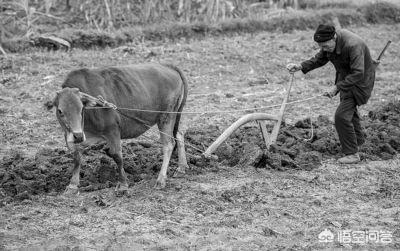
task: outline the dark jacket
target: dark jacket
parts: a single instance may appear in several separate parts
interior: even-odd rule
[[[347,30],[343,29],[336,32],[337,36],[336,47],[332,53],[328,52],[320,51],[312,58],[301,63],[302,67],[302,72],[306,73],[316,68],[323,66],[329,61],[333,64],[336,70],[336,76],[335,83],[340,91],[341,100],[350,97],[354,97],[356,101],[357,105],[361,105],[366,104],[371,95],[374,86],[375,76],[375,66],[369,50],[364,41],[357,35]]]

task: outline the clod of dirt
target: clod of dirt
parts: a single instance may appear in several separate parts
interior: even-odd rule
[[[263,235],[268,237],[272,236],[276,237],[281,234],[276,231],[270,228],[266,227],[262,227],[262,229]]]
[[[110,205],[106,202],[106,200],[100,195],[96,195],[98,196],[94,196],[93,199],[94,203],[98,206],[101,207],[105,207]]]

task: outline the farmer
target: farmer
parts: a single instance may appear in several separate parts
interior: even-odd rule
[[[318,43],[320,50],[313,58],[304,61],[299,64],[293,63],[287,64],[287,68],[291,74],[300,70],[305,74],[310,71],[325,65],[329,61],[333,64],[336,70],[336,75],[335,84],[332,89],[323,95],[331,98],[340,93],[340,102],[335,114],[335,127],[338,134],[344,157],[338,159],[338,163],[349,164],[360,162],[360,157],[358,153],[358,147],[362,145],[365,141],[364,133],[360,124],[360,117],[357,110],[357,106],[366,104],[371,95],[375,79],[375,71],[374,62],[370,55],[369,49],[364,41],[357,35],[345,29],[335,30],[335,27],[330,25],[319,25],[314,34],[314,41]]]

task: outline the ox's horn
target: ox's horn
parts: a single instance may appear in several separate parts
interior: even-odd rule
[[[48,109],[46,110],[51,110],[55,105],[54,100],[48,100],[48,101],[44,103],[44,106]]]
[[[92,107],[97,105],[98,103],[98,99],[92,96],[82,92],[79,92],[80,97],[82,102],[84,105],[85,106],[87,106]]]
[[[61,92],[61,90],[57,91],[56,90],[56,94],[55,97],[51,100],[48,101],[44,103],[44,106],[48,109],[46,110],[50,110],[54,107],[57,106],[58,98],[58,97]]]

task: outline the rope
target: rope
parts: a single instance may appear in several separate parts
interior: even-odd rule
[[[275,105],[259,107],[255,108],[249,108],[233,110],[218,110],[212,111],[194,112],[190,112],[190,111],[186,112],[184,111],[180,112],[168,111],[148,110],[144,109],[126,108],[115,108],[118,110],[132,111],[141,112],[155,113],[174,114],[221,114],[232,113],[250,111],[260,110],[272,108],[279,107],[282,105],[280,103],[279,105]],[[321,97],[322,95],[323,94],[299,100],[288,102],[286,103],[287,105],[292,104],[299,103],[307,101]],[[88,107],[84,109],[114,109],[113,107],[109,107],[105,106],[106,107]],[[110,104],[112,103],[106,102]]]
[[[196,147],[188,143],[186,143],[172,136],[157,129],[155,129],[158,133],[162,134],[170,138],[180,142],[186,146],[188,146],[195,150],[201,152],[199,153],[203,153],[203,150]],[[148,124],[144,121],[134,116],[129,115],[125,114],[118,110],[120,109],[118,108],[115,110],[120,114],[126,117],[137,121],[144,125],[151,130],[152,128],[152,126]]]
[[[142,134],[141,136],[158,144],[158,145],[162,145],[162,144],[161,142],[150,137]],[[197,158],[197,156],[188,152],[186,152],[186,155],[193,156],[191,157]],[[187,145],[190,146],[190,144]],[[203,153],[203,150],[202,151]]]
[[[177,162],[176,162],[170,158],[169,162],[175,164],[177,167],[176,168],[172,170],[172,176],[174,176],[179,166]],[[149,137],[145,135],[141,135],[141,136],[159,144],[160,144],[160,142]],[[172,169],[171,166],[170,169]]]

